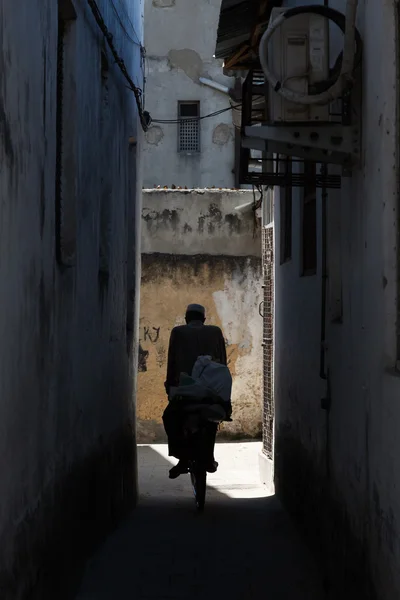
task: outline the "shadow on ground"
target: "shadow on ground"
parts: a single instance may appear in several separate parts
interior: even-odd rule
[[[153,447],[139,447],[139,464],[142,469],[142,495],[140,504],[130,519],[111,537],[90,562],[77,600],[160,600],[173,599],[210,600],[225,598],[236,600],[266,599],[271,600],[322,600],[324,596],[319,575],[313,561],[291,522],[275,497],[265,495],[265,490],[256,482],[246,484],[245,472],[240,483],[229,485],[229,495],[212,488],[212,478],[204,514],[196,514],[188,476],[171,483],[166,477],[171,464]],[[241,497],[229,497],[235,495],[235,486],[239,486]],[[250,497],[246,497],[247,484]]]

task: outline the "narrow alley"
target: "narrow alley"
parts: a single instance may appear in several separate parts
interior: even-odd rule
[[[0,0],[0,600],[252,600],[400,600],[400,0]],[[198,504],[203,505],[204,471],[214,472],[214,439],[219,470],[208,477],[205,513],[196,511],[188,470],[197,478]],[[188,432],[205,444],[200,449],[188,444]]]
[[[181,477],[173,482],[167,479],[169,464],[166,445],[143,445],[139,447],[139,479],[140,497],[139,506],[132,516],[113,534],[90,562],[77,600],[111,600],[216,599],[247,600],[262,598],[273,600],[321,600],[325,598],[317,568],[291,522],[275,497],[268,494],[267,489],[259,483],[258,455],[262,445],[258,442],[218,444],[216,450],[216,457],[220,464],[218,472],[207,479],[209,483],[205,513],[196,514],[189,477]]]

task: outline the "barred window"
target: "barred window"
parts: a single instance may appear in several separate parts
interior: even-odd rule
[[[197,101],[193,102],[178,102],[178,153],[200,153],[200,103]]]

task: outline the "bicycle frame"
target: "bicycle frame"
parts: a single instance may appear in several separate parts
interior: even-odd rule
[[[205,468],[200,465],[195,461],[189,461],[189,470],[194,496],[197,510],[200,512],[204,511],[206,492],[206,485],[207,473]]]

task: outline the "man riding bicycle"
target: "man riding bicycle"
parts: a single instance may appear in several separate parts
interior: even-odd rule
[[[201,356],[207,356],[216,362],[227,365],[227,360],[225,342],[221,329],[216,326],[205,326],[205,308],[198,304],[192,304],[187,307],[185,318],[186,325],[175,327],[171,332],[168,355],[167,377],[165,383],[166,392],[169,396],[171,389],[179,386],[182,373],[190,375],[197,360]],[[164,426],[168,437],[169,455],[179,459],[178,464],[170,470],[169,476],[172,480],[180,475],[188,472],[188,462],[189,458],[184,435],[183,419],[181,411],[177,410],[169,403],[163,415]],[[218,426],[213,422],[207,422],[205,429],[204,458],[207,472],[216,472],[218,465],[214,459],[214,449],[216,434]]]

